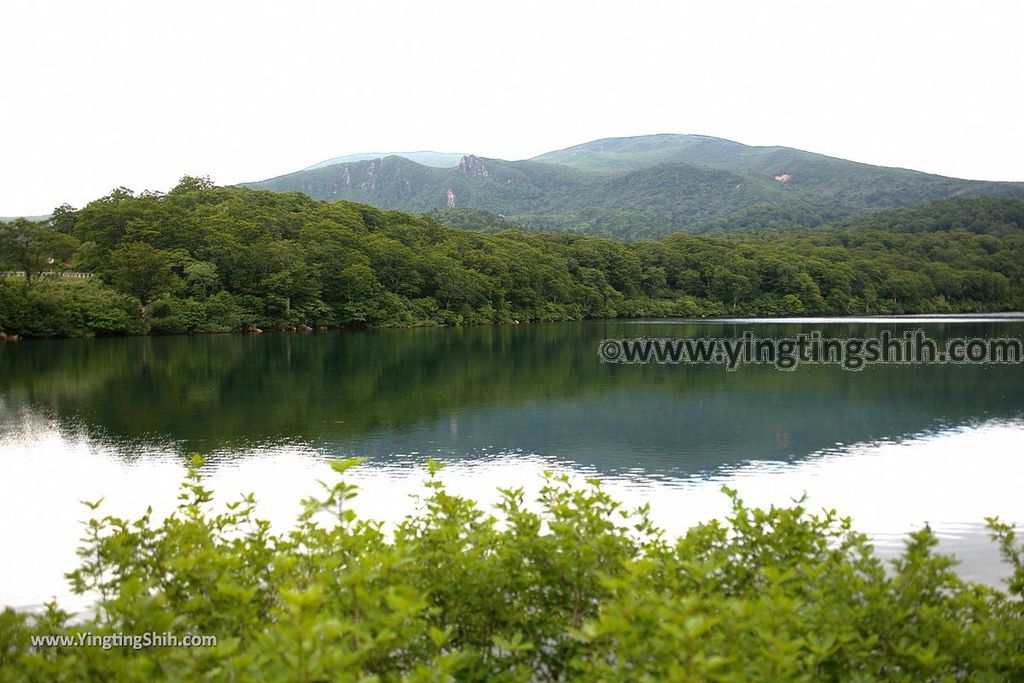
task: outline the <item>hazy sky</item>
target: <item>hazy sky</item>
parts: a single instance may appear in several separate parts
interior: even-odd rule
[[[707,134],[759,145],[786,145],[857,160],[970,178],[1024,180],[1024,3],[1018,2],[656,2],[374,2],[76,1],[2,0],[0,12],[0,215],[47,213],[63,201],[79,206],[118,187],[167,190],[184,174],[209,175],[220,184],[254,180],[289,172],[333,156],[366,151],[455,150],[502,158],[522,158],[602,137],[671,132]]]

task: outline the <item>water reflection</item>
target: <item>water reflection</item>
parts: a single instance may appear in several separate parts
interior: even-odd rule
[[[642,470],[620,472],[603,478],[607,489],[630,507],[649,504],[655,521],[673,535],[697,522],[729,513],[728,499],[719,491],[723,485],[738,489],[748,505],[785,505],[807,494],[806,507],[812,511],[833,508],[854,518],[856,528],[872,535],[881,554],[890,558],[901,550],[905,533],[929,522],[941,539],[940,550],[955,553],[964,563],[961,570],[966,577],[997,584],[1008,572],[981,521],[990,514],[1010,520],[1024,521],[1024,508],[1017,489],[1024,478],[1024,459],[1018,455],[1024,421],[995,421],[900,441],[846,445],[811,454],[796,463],[760,460],[734,463],[710,475],[655,479]],[[62,574],[76,563],[74,551],[86,513],[79,501],[105,497],[104,512],[121,516],[138,516],[150,505],[158,517],[173,511],[184,466],[176,450],[155,450],[132,460],[93,441],[70,439],[59,430],[40,428],[32,444],[3,442],[8,476],[0,483],[4,519],[19,521],[0,526],[0,544],[14,556],[32,561],[0,564],[0,602],[22,606],[37,605],[54,595],[72,608],[84,608],[87,602],[69,595]],[[259,514],[280,531],[286,530],[300,512],[299,500],[319,491],[316,479],[333,480],[326,453],[304,446],[269,446],[235,454],[220,453],[204,468],[220,505],[251,491],[259,498]],[[522,486],[530,495],[539,491],[545,470],[567,473],[578,481],[605,472],[551,456],[519,452],[483,452],[448,465],[443,476],[450,490],[489,506],[497,499],[497,487]],[[424,453],[409,453],[387,461],[371,462],[349,473],[362,490],[354,505],[360,514],[393,523],[415,509],[414,495],[424,492]],[[965,467],[964,453],[971,453],[971,467]]]
[[[887,553],[899,548],[904,532],[930,521],[950,548],[968,559],[965,575],[996,581],[1002,571],[981,522],[987,514],[1024,522],[1024,508],[1014,484],[1024,480],[1024,366],[876,366],[854,374],[835,367],[803,367],[789,374],[760,366],[729,373],[719,367],[610,366],[597,362],[597,342],[606,337],[739,335],[751,328],[760,336],[790,336],[818,328],[831,336],[859,336],[923,328],[933,337],[1024,336],[1021,320],[976,319],[931,321],[601,322],[440,330],[392,330],[320,334],[79,340],[27,343],[0,347],[0,525],[0,543],[11,556],[32,557],[32,562],[0,567],[0,601],[26,605],[65,591],[62,573],[73,566],[83,500],[107,496],[108,512],[137,516],[151,503],[158,512],[172,510],[184,462],[192,451],[212,455],[208,474],[221,497],[252,490],[262,499],[261,512],[281,527],[293,521],[299,499],[316,491],[315,478],[330,478],[326,458],[363,454],[371,459],[355,476],[366,489],[359,503],[366,514],[391,520],[409,510],[406,495],[418,489],[427,457],[449,462],[448,479],[458,491],[487,502],[498,484],[537,488],[544,468],[603,478],[626,503],[650,502],[658,522],[673,532],[728,510],[720,486],[737,487],[751,504],[783,504],[806,493],[811,507],[829,506],[853,516]]]

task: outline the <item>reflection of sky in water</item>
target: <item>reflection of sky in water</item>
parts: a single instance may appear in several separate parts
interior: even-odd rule
[[[949,549],[965,559],[964,575],[994,581],[1002,571],[982,520],[989,514],[1024,523],[1024,499],[1016,491],[1024,477],[1024,367],[874,367],[856,374],[825,367],[802,367],[795,374],[748,366],[732,374],[719,367],[608,366],[594,355],[599,339],[642,336],[736,336],[747,330],[776,338],[816,329],[835,337],[875,335],[881,329],[928,329],[930,336],[1024,336],[1020,318],[982,317],[945,318],[739,321],[599,321],[566,324],[246,337],[143,338],[33,343],[6,347],[0,360],[0,548],[21,561],[0,563],[0,603],[27,605],[67,592],[62,574],[78,564],[75,552],[86,510],[78,501],[107,497],[102,512],[137,518],[150,503],[158,516],[174,509],[187,452],[213,453],[206,472],[221,502],[251,490],[260,498],[259,512],[281,532],[296,518],[301,498],[318,493],[316,479],[333,480],[327,457],[367,456],[370,461],[350,474],[364,489],[356,505],[364,515],[394,521],[414,509],[410,496],[421,490],[428,456],[450,464],[443,476],[453,490],[491,504],[498,486],[521,486],[535,494],[544,469],[602,478],[612,493],[631,507],[650,502],[655,521],[673,534],[730,509],[720,486],[736,487],[750,505],[786,504],[807,492],[810,510],[828,506],[850,516],[889,555],[899,550],[906,532],[930,521]]]
[[[695,475],[706,476],[749,460],[789,462],[851,443],[897,439],[949,428],[969,421],[933,417],[927,409],[910,404],[893,411],[887,406],[859,407],[859,399],[843,396],[801,396],[801,402],[787,405],[782,394],[762,398],[754,388],[746,390],[729,387],[728,391],[680,397],[657,391],[626,389],[561,401],[527,401],[512,407],[466,409],[401,430],[382,428],[344,442],[313,441],[319,451],[338,457],[369,457],[374,464],[385,465],[403,454],[421,453],[450,461],[479,458],[481,454],[506,452],[538,454],[586,467],[605,478],[622,475],[670,481]]]
[[[884,555],[899,551],[904,534],[928,521],[943,539],[943,547],[965,560],[964,575],[994,581],[1003,573],[994,544],[988,543],[983,517],[998,514],[1008,521],[1024,522],[1024,500],[1018,487],[1024,479],[1024,420],[991,420],[902,439],[833,446],[798,460],[752,460],[724,465],[699,475],[652,476],[646,468],[627,466],[613,472],[560,457],[478,446],[451,460],[449,448],[424,448],[377,459],[351,472],[348,478],[362,487],[356,506],[360,514],[393,522],[414,509],[413,495],[423,491],[424,471],[420,465],[431,455],[452,461],[442,475],[450,490],[489,505],[497,499],[496,487],[523,486],[529,494],[538,491],[545,468],[582,477],[601,474],[610,493],[631,507],[649,502],[655,522],[674,535],[696,522],[728,513],[729,504],[720,487],[735,487],[750,506],[785,505],[807,493],[807,509],[833,508],[854,518],[856,529],[872,534]],[[9,414],[0,445],[5,475],[0,481],[0,544],[6,557],[22,559],[0,564],[0,603],[30,606],[55,595],[68,599],[63,573],[78,564],[74,551],[87,510],[78,502],[106,497],[102,512],[134,518],[151,505],[158,516],[173,510],[185,462],[173,444],[112,447],[55,426],[29,412],[16,417]],[[276,443],[237,452],[212,454],[208,481],[222,503],[252,490],[259,497],[259,515],[272,521],[278,531],[286,529],[298,513],[301,498],[318,493],[317,479],[335,479],[324,458],[336,448]]]

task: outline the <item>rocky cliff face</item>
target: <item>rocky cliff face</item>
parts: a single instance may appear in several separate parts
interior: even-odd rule
[[[386,159],[376,159],[352,164],[342,164],[329,168],[324,168],[323,172],[336,172],[337,185],[342,190],[340,194],[347,192],[375,193],[383,190],[398,198],[405,198],[415,195],[422,183],[416,181],[415,166],[411,171],[404,163]]]
[[[473,155],[464,155],[461,160],[458,167],[460,171],[468,175],[476,177],[489,177],[490,173],[482,159]]]

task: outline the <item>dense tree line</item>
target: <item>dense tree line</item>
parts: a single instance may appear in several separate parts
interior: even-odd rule
[[[993,198],[949,200],[920,208],[887,212],[839,226],[774,230],[718,237],[677,234],[660,239],[631,242],[573,234],[539,234],[507,229],[487,234],[444,226],[432,217],[383,210],[349,202],[323,203],[304,195],[215,186],[206,179],[186,177],[170,193],[137,193],[121,188],[81,209],[61,206],[46,223],[19,220],[0,225],[0,267],[29,275],[0,279],[0,328],[29,336],[104,334],[227,332],[253,327],[398,326],[649,316],[675,316],[898,313],[1021,309],[1024,300],[1024,201]],[[96,273],[92,280],[72,281],[39,274],[64,268]]]

